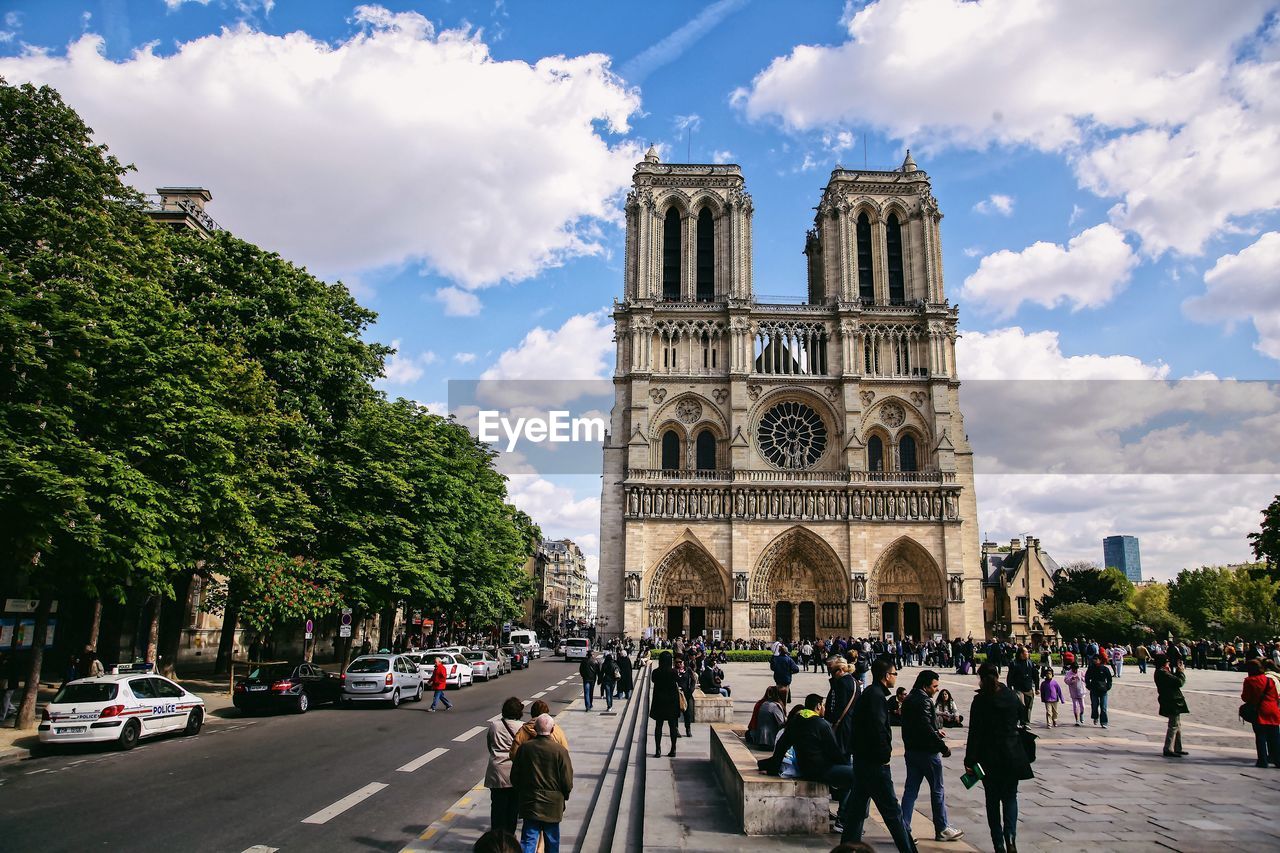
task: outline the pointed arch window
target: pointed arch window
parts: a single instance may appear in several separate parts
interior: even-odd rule
[[[716,439],[711,430],[705,429],[698,434],[695,444],[696,468],[700,470],[716,470]]]
[[[714,221],[710,208],[704,207],[699,214],[697,221],[696,242],[697,255],[696,266],[696,300],[702,302],[709,302],[714,300],[714,271],[715,267],[714,248]]]
[[[895,305],[905,304],[905,294],[903,248],[900,222],[896,213],[891,213],[886,222],[886,245],[888,257],[887,272],[890,304]]]
[[[900,470],[906,472],[914,472],[919,470],[917,456],[917,445],[914,437],[909,434],[905,434],[901,439],[899,443],[899,458]]]
[[[681,217],[678,209],[674,207],[669,208],[664,219],[663,240],[663,266],[662,291],[664,301],[679,301],[681,297]]]
[[[661,452],[661,465],[663,470],[677,470],[681,468],[680,461],[680,438],[675,430],[668,430],[662,435]]]
[[[874,291],[872,267],[872,248],[871,225],[868,215],[865,210],[859,214],[856,224],[856,244],[858,271],[859,298],[865,304],[871,304],[874,300]]]
[[[879,436],[872,436],[867,442],[868,468],[869,471],[878,472],[884,470],[884,448],[882,440]]]

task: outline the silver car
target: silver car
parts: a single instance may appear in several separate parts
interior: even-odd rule
[[[483,649],[497,660],[499,667],[499,674],[506,674],[512,672],[512,666],[510,658],[500,648],[492,647],[486,647]]]
[[[358,657],[351,662],[343,676],[341,703],[372,701],[387,702],[394,708],[403,700],[420,701],[424,690],[424,680],[418,665],[404,655],[390,654],[378,654]]]
[[[481,650],[470,650],[462,652],[462,656],[472,668],[474,677],[483,678],[486,682],[501,675],[501,666],[491,653]]]

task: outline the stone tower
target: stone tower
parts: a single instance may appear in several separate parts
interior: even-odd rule
[[[954,351],[957,311],[944,297],[938,210],[927,175],[909,157],[897,171],[833,171],[804,244],[808,270],[807,301],[790,304],[758,303],[752,290],[751,203],[738,165],[663,164],[652,148],[637,167],[626,205],[626,252],[623,297],[614,310],[617,351],[614,409],[604,451],[599,608],[606,634],[773,639],[845,636],[950,637],[982,632],[981,576],[972,464],[959,407]]]

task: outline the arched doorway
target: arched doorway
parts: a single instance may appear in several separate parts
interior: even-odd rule
[[[892,634],[894,638],[930,639],[935,635],[946,636],[945,587],[942,574],[933,558],[919,543],[904,537],[891,544],[880,557],[870,580],[867,603],[878,620],[872,618],[873,627],[878,622],[880,635]]]
[[[847,576],[837,556],[826,542],[805,527],[793,527],[780,535],[765,549],[753,573],[751,591],[751,635],[753,639],[795,642],[814,639],[832,634],[847,634],[849,629],[849,593]]]
[[[715,559],[696,542],[687,540],[677,545],[659,562],[652,575],[648,588],[649,626],[658,638],[672,639],[681,635],[691,638],[704,634],[710,640],[713,630],[727,628],[727,612],[729,601],[727,576]]]

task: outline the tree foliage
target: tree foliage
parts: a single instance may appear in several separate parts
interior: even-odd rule
[[[1276,604],[1280,583],[1259,572],[1260,563],[1233,567],[1204,567],[1182,570],[1169,585],[1170,610],[1188,622],[1194,632],[1201,635],[1218,634],[1256,638],[1273,634],[1280,619],[1280,605]]]
[[[1068,604],[1081,602],[1095,604],[1107,602],[1127,603],[1135,587],[1123,574],[1114,568],[1102,569],[1093,564],[1086,563],[1074,569],[1065,568],[1056,573],[1053,592],[1041,598],[1039,604],[1042,613],[1049,614],[1057,607]]]
[[[1280,495],[1277,495],[1270,505],[1262,511],[1263,519],[1258,532],[1248,534],[1247,538],[1250,543],[1255,559],[1264,562],[1269,571],[1280,569]]]

